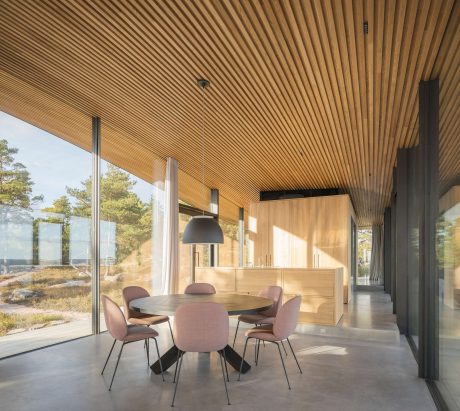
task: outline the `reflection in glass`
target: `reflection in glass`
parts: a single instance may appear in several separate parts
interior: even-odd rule
[[[73,223],[77,219],[89,221],[91,214],[90,210],[84,213],[77,206],[78,200],[73,189],[86,179],[91,190],[91,154],[86,151],[5,113],[0,113],[0,131],[3,138],[0,143],[0,357],[7,356],[89,334],[91,329],[91,259],[88,250],[89,232],[81,239],[86,245],[76,250],[74,241],[79,238]],[[80,144],[86,144],[83,137]]]
[[[437,253],[439,282],[439,376],[438,387],[451,410],[460,410],[460,202],[450,201],[447,210],[439,217],[438,224]],[[455,186],[443,199],[460,199],[460,186]],[[445,201],[441,200],[441,204]]]

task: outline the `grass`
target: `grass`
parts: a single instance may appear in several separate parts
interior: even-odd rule
[[[16,281],[0,288],[0,296],[7,303],[24,305],[32,308],[61,311],[86,313],[91,312],[91,289],[90,278],[86,277],[80,277],[75,269],[71,267],[48,267],[32,273],[32,279],[25,281]],[[150,271],[141,273],[125,269],[122,275],[118,281],[113,281],[105,280],[104,275],[101,274],[101,289],[102,293],[107,295],[121,305],[122,301],[121,290],[128,285],[138,285],[146,288],[150,288]],[[20,288],[26,288],[37,293],[37,296],[17,301],[11,300],[11,295],[14,290]],[[81,286],[65,287],[51,287],[55,285],[74,280],[85,280],[86,284]]]
[[[51,314],[42,314],[38,313],[30,314],[8,314],[0,312],[0,336],[6,335],[10,330],[22,328],[28,329],[37,324],[44,324],[48,325],[52,321],[64,320],[65,319],[63,315]]]

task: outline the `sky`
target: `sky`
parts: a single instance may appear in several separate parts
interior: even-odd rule
[[[65,187],[80,187],[82,181],[86,180],[91,174],[92,167],[91,154],[80,148],[73,145],[62,139],[12,116],[0,111],[0,139],[7,139],[9,148],[17,148],[18,152],[15,156],[15,161],[23,164],[27,169],[33,182],[33,195],[44,195],[44,201],[37,206],[41,208],[51,206],[52,202],[59,197],[66,194]],[[150,184],[132,175],[132,179],[136,182],[133,189],[144,203],[149,201],[152,189]],[[101,165],[102,173],[107,169],[107,163],[102,160]]]

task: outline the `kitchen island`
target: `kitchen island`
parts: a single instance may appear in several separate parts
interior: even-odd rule
[[[207,267],[203,268],[197,267],[195,271],[195,282],[207,282],[214,285],[218,293],[234,293],[256,295],[265,287],[271,285],[280,285],[284,291],[284,302],[296,295],[302,295],[302,303],[300,311],[299,321],[305,323],[336,325],[339,321],[343,314],[343,268],[298,268],[252,267],[243,268],[227,267]]]

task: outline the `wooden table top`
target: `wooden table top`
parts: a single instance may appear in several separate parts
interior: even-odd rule
[[[174,315],[176,310],[181,304],[191,302],[215,302],[223,305],[230,315],[250,314],[254,314],[267,309],[272,306],[273,301],[266,298],[248,295],[234,294],[171,294],[173,295],[151,296],[130,301],[130,308],[134,310],[145,314],[160,315]]]

